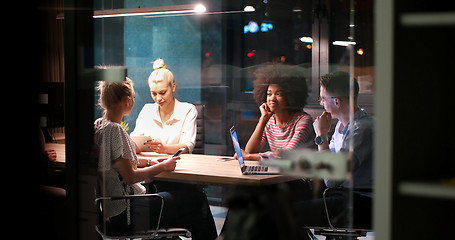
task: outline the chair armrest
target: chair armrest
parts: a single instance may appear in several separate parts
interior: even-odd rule
[[[95,204],[102,200],[113,200],[130,199],[138,198],[149,197],[157,197],[161,199],[163,199],[164,198],[160,195],[156,194],[139,194],[137,195],[126,195],[118,196],[100,197],[95,199]]]
[[[104,197],[100,197],[95,199],[95,205],[98,210],[100,210],[101,205],[101,201],[106,200],[117,200],[128,199],[143,198],[147,197],[148,198],[153,197],[161,199],[161,203],[159,215],[156,229],[155,229],[153,234],[155,234],[158,230],[160,225],[162,214],[162,213],[164,206],[164,199],[161,195],[155,194],[139,194],[137,195],[130,195],[116,196]]]

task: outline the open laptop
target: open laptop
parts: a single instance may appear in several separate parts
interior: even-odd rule
[[[243,175],[252,174],[280,174],[280,172],[278,168],[258,165],[259,166],[245,166],[239,143],[235,128],[233,125],[230,131],[230,132],[234,148],[237,155],[237,156],[241,170]]]

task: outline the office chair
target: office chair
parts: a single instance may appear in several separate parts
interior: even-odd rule
[[[205,148],[204,143],[205,145],[204,134],[205,134],[204,127],[204,110],[205,106],[202,104],[195,104],[198,113],[196,121],[197,121],[197,130],[196,141],[195,146],[192,153],[195,154],[204,154],[205,152]]]
[[[143,194],[141,195],[128,195],[120,196],[104,197],[100,197],[95,199],[95,205],[101,220],[96,228],[97,233],[104,239],[108,238],[111,239],[176,239],[181,239],[180,236],[191,237],[191,233],[189,230],[181,228],[160,228],[160,223],[163,209],[164,205],[164,201],[163,197],[157,194]],[[103,201],[118,200],[124,199],[127,200],[131,200],[135,198],[158,198],[161,200],[161,204],[159,214],[157,225],[155,229],[141,230],[130,230],[120,234],[118,233],[108,233],[104,227],[103,214],[103,209],[102,205]]]
[[[327,188],[324,192],[323,196],[325,207],[325,211],[328,219],[328,223],[329,227],[317,226],[305,227],[308,234],[312,239],[318,239],[311,233],[310,229],[314,229],[314,235],[321,235],[326,237],[326,240],[355,240],[361,237],[365,237],[368,232],[372,232],[371,223],[361,224],[363,223],[358,223],[354,222],[353,228],[340,227],[336,227],[332,224],[330,214],[326,202],[326,192],[336,188]]]

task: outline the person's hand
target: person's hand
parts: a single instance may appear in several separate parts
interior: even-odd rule
[[[316,118],[313,124],[314,128],[315,131],[317,136],[327,136],[331,126],[332,118],[331,114],[325,111],[321,114],[321,115]]]
[[[50,162],[51,161],[56,161],[57,159],[57,154],[55,150],[53,149],[49,149],[45,150],[46,155]]]
[[[180,157],[171,157],[173,158],[163,159],[158,159],[159,164],[162,166],[164,171],[174,171],[176,166],[176,161],[180,159]]]
[[[260,153],[258,154],[262,157],[260,158],[266,158],[270,160],[277,159],[281,158],[280,157],[280,152],[278,151],[266,151],[268,152]]]
[[[271,112],[267,104],[268,103],[264,103],[262,104],[261,104],[259,108],[261,115],[261,117],[266,117],[264,118],[269,119],[273,114],[273,112]]]
[[[153,152],[160,153],[166,153],[165,148],[165,147],[159,139],[151,139],[153,140],[149,140],[143,145],[147,145]]]

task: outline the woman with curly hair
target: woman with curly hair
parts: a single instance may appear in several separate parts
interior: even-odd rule
[[[249,160],[259,160],[266,157],[270,158],[279,157],[279,151],[306,147],[316,148],[314,141],[315,135],[312,116],[303,111],[308,97],[306,79],[298,72],[290,66],[278,64],[273,64],[257,70],[253,86],[253,94],[260,111],[261,115],[255,129],[242,153],[243,158]],[[237,239],[241,236],[260,238],[264,231],[258,231],[267,226],[267,232],[264,238],[287,239],[294,239],[295,229],[293,222],[288,219],[290,209],[287,202],[290,198],[294,201],[306,199],[313,194],[310,181],[302,179],[268,186],[257,191],[251,191],[252,189],[238,188],[231,197],[231,206],[226,217],[222,232],[224,239]],[[238,226],[244,226],[246,215],[251,216],[247,234]],[[270,147],[271,152],[259,153],[267,142]],[[262,211],[271,205],[276,211]],[[237,198],[243,204],[232,204],[237,202]],[[278,205],[276,201],[282,201]]]
[[[258,70],[255,77],[253,94],[261,114],[258,123],[245,148],[244,155],[244,159],[253,160],[259,160],[263,157],[279,157],[279,151],[300,148],[315,148],[314,142],[315,134],[312,126],[313,120],[311,116],[303,110],[307,102],[308,92],[307,86],[305,78],[288,66],[277,64],[267,66]],[[271,152],[259,153],[267,142],[269,144]]]

